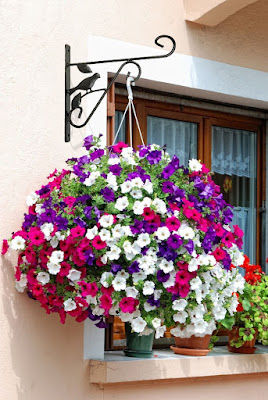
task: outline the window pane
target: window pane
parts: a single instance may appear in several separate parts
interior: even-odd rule
[[[183,165],[187,165],[189,160],[193,158],[197,158],[197,135],[198,127],[196,123],[180,121],[171,119],[148,116],[147,119],[147,143],[152,144],[167,145],[167,151],[172,157],[175,153]]]
[[[215,173],[214,180],[220,187],[226,201],[230,204],[234,206],[234,211],[233,225],[239,225],[244,232],[244,239],[243,252],[250,257],[251,262],[256,262],[256,191],[257,169],[257,134],[253,132],[216,126],[212,127],[212,169]]]
[[[121,127],[116,139],[115,143],[122,142],[126,142],[126,120],[124,120]],[[117,133],[117,131],[122,120],[123,114],[124,114],[123,111],[116,111],[115,114],[115,136]]]

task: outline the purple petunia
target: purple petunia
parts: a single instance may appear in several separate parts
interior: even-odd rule
[[[137,261],[134,261],[128,268],[129,273],[133,274],[134,273],[138,273],[140,270],[139,265]]]
[[[148,160],[149,164],[154,165],[152,164],[157,164],[161,161],[161,157],[162,155],[161,151],[155,150],[153,151],[152,151],[147,155],[146,159]]]
[[[103,197],[105,201],[109,203],[114,201],[115,199],[115,195],[113,191],[114,190],[112,190],[107,187],[106,187],[100,191],[100,192]]]
[[[84,140],[84,144],[83,147],[87,148],[86,149],[86,150],[90,150],[91,146],[92,148],[93,142],[94,140],[93,135],[91,135],[87,136]]]
[[[113,165],[109,166],[110,173],[111,171],[114,175],[119,176],[120,176],[122,170],[122,166],[121,168],[118,164]]]

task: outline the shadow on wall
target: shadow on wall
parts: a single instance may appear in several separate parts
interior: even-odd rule
[[[90,389],[88,377],[87,362],[83,361],[83,325],[70,320],[64,325],[60,324],[58,315],[47,315],[37,301],[33,301],[24,293],[18,293],[14,287],[13,265],[3,257],[3,263],[1,271],[4,291],[2,296],[4,313],[10,329],[1,333],[8,336],[0,339],[10,345],[10,353],[11,361],[7,360],[7,365],[11,363],[13,372],[8,371],[8,376],[13,385],[8,389],[9,397],[0,397],[4,400],[14,399],[19,400],[82,400],[90,398],[97,400],[98,396],[94,387]]]

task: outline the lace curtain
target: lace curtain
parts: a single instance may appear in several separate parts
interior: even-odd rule
[[[155,143],[161,145],[167,144],[167,151],[172,157],[175,153],[180,160],[181,164],[187,166],[189,159],[197,158],[197,124],[189,122],[179,121],[171,119],[162,118],[151,116],[147,116],[147,143],[150,144]]]
[[[244,239],[243,252],[249,256],[251,261],[255,263],[256,257],[256,187],[257,164],[256,160],[257,148],[257,136],[255,132],[228,128],[223,127],[213,126],[212,131],[212,169],[215,173],[215,182],[220,185],[226,201],[234,206],[233,213],[234,211],[233,225],[239,225],[244,232]]]

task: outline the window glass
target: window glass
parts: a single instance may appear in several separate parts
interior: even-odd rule
[[[115,143],[122,142],[126,142],[126,120],[124,120],[118,133]],[[116,111],[115,114],[115,136],[118,130],[118,129],[123,117],[123,111]]]
[[[147,116],[147,143],[152,144],[167,145],[167,152],[172,156],[176,154],[183,165],[187,165],[189,160],[193,158],[197,158],[197,135],[198,127],[196,123],[180,121],[177,120],[152,116]]]
[[[212,170],[215,173],[214,180],[220,187],[226,201],[230,204],[234,206],[233,212],[234,214],[233,225],[239,225],[244,232],[244,237],[243,252],[250,257],[251,262],[256,262],[256,192],[257,170],[257,133],[244,130],[232,129],[226,127],[212,126]]]

